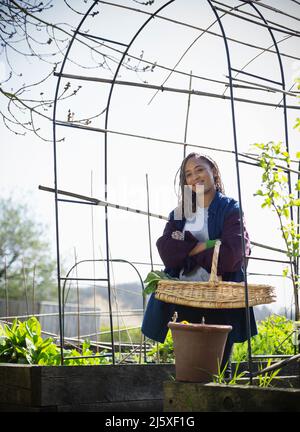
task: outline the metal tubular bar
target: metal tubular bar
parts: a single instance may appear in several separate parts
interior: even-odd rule
[[[248,358],[250,378],[250,384],[252,384],[253,369],[252,362],[250,323],[249,298],[248,293],[247,270],[246,272],[247,266],[246,249],[244,235],[243,210],[242,205],[241,186],[239,169],[238,154],[238,149],[236,128],[234,98],[234,93],[232,84],[232,77],[231,60],[227,38],[223,24],[211,0],[207,0],[217,20],[222,34],[225,47],[229,77],[231,110],[233,135],[235,154],[235,159],[237,182],[238,186],[239,208],[241,224],[241,235],[243,256],[244,270],[245,297],[246,313],[246,327],[247,331],[248,351]]]
[[[249,65],[259,57],[265,53],[267,52],[267,50],[273,47],[273,44],[269,46],[264,50],[257,54],[248,61],[239,69],[244,70],[249,66]],[[277,42],[278,44],[283,42],[292,37],[293,36],[287,35],[289,36],[286,36],[282,39]],[[238,72],[237,74],[234,76],[238,76]],[[279,104],[281,102],[280,100]],[[225,92],[224,93],[225,95]]]
[[[272,355],[268,354],[270,355],[255,355],[251,356],[254,358],[261,359],[267,358],[265,359],[272,358],[270,359],[275,358],[290,358],[294,356],[292,355],[286,355],[280,354],[276,355]]]
[[[252,74],[248,72],[246,72],[242,70],[234,68],[232,68],[233,71],[246,75],[263,80],[269,82],[280,85],[283,83],[272,80],[268,79],[269,78],[262,77],[258,75]]]
[[[98,205],[96,204],[91,202],[87,202],[74,200],[62,199],[58,199],[59,202],[73,203],[77,204],[92,205]]]
[[[108,117],[108,111],[113,88],[117,81],[113,80],[110,93],[108,98],[107,113],[106,117],[105,134],[105,154],[107,157],[107,134],[109,131],[107,127]],[[149,21],[161,10],[175,0],[171,0],[160,8],[156,13],[152,14],[150,18],[144,24],[139,30],[134,37],[129,45],[123,45],[127,47],[127,51],[133,42],[140,32]],[[229,61],[230,61],[229,52],[227,44],[227,40],[229,40],[229,38],[226,39],[225,33],[222,24],[218,15],[214,10],[218,8],[214,8],[212,5],[210,0],[208,0],[209,3],[217,17],[222,31],[223,37],[227,51]],[[231,73],[230,75],[230,83],[231,97],[230,97],[232,104],[233,119],[234,121],[233,92],[233,87]],[[82,20],[78,27],[79,28],[84,20],[88,15],[92,9],[98,2],[98,0],[90,7],[90,9]],[[115,76],[116,77],[120,67],[125,57],[126,53],[124,53],[122,58],[118,66]],[[74,39],[72,39],[62,66],[61,70],[62,70],[67,56]],[[108,225],[106,225],[106,230],[107,250],[108,248]],[[55,203],[57,208],[57,183],[55,183],[56,189],[55,187],[56,199]],[[107,180],[107,161],[106,159],[105,168],[106,178]],[[55,155],[54,159],[56,159],[56,146],[55,148],[54,155]],[[107,181],[104,186],[106,186],[105,191],[106,193],[107,187]],[[235,123],[233,130],[235,135]],[[58,222],[58,214],[56,210],[57,220]],[[109,264],[108,266],[108,275],[109,273]],[[55,165],[55,173],[56,171],[56,162]],[[54,123],[54,131],[55,129],[55,121]],[[107,211],[108,204],[105,209]],[[107,220],[107,212],[106,214],[106,222]],[[55,112],[56,110],[56,103],[55,105]],[[109,276],[108,281],[110,282]],[[107,3],[106,1],[102,3]],[[270,27],[267,25],[268,29]],[[237,151],[234,152],[237,154]],[[242,204],[240,199],[241,206]],[[110,288],[109,293],[110,295]],[[238,162],[238,160],[235,161]],[[57,179],[57,177],[54,178]],[[107,256],[108,259],[108,253]],[[112,325],[111,328],[112,331]]]
[[[177,67],[191,48],[193,47],[195,43],[199,41],[199,40],[202,36],[207,34],[208,30],[214,26],[217,21],[215,20],[191,42],[177,61],[175,65],[173,67],[171,71],[168,75],[163,81],[161,85],[163,86],[169,79],[173,72]],[[149,106],[151,103],[157,95],[158,94],[158,90],[157,90],[148,103]],[[187,148],[184,148],[184,152],[185,150]],[[226,15],[226,13],[223,14]],[[239,5],[242,6],[244,5]],[[237,8],[239,7],[238,5]]]
[[[254,3],[258,4],[262,7],[266,8],[275,12],[283,15],[296,20],[299,21],[300,21],[300,19],[299,18],[294,16],[294,15],[287,14],[287,13],[280,10],[274,7],[261,2],[260,0],[251,0]],[[294,0],[291,1],[293,1],[296,3],[300,4],[300,3]]]
[[[247,15],[252,17],[257,18],[257,16],[248,12],[245,11],[237,8],[237,7],[230,9],[235,11],[237,10],[242,14]],[[281,24],[268,20],[267,21],[268,23],[275,26],[283,28],[283,29],[292,30],[292,29]],[[216,0],[212,0],[213,2],[224,7],[230,8],[230,6],[224,3],[220,2]],[[262,4],[260,3],[259,3],[260,5]],[[296,30],[295,30],[296,32],[298,31]]]
[[[212,32],[206,29],[200,28],[196,26],[180,21],[177,21],[173,19],[159,15],[156,15],[156,19],[157,18],[180,25],[185,27],[190,28],[204,32],[210,35],[215,36],[222,38],[222,35]],[[118,4],[99,0],[99,3],[101,3],[109,5],[116,7],[122,8],[147,15],[151,15],[151,13],[149,12],[134,8]],[[273,51],[268,49],[266,50],[265,48],[254,45],[238,40],[228,37],[227,39],[228,41],[237,43],[246,46],[264,51],[268,51],[272,53],[277,53]],[[290,58],[299,59],[299,58],[286,54],[281,54]]]
[[[247,165],[258,167],[260,165],[257,163],[246,161],[244,161],[239,159],[238,161],[239,163],[243,163]]]
[[[255,257],[247,256],[247,259],[252,260],[268,261],[269,262],[280,263],[289,264],[289,261],[280,260],[264,258],[259,257]]]
[[[76,194],[71,192],[61,190],[57,190],[59,194],[63,194],[71,196],[77,196],[81,198],[81,199],[97,201],[93,204],[98,205],[103,205],[111,207],[118,209],[132,212],[145,215],[148,215],[148,212],[119,205],[107,202],[102,201],[97,199],[81,195]],[[264,245],[263,244],[251,241],[252,245],[282,253],[287,253],[284,250]],[[164,220],[168,220],[168,217],[162,215],[156,214],[150,212],[149,214],[151,217],[155,217]],[[40,186],[39,185],[39,189],[51,192],[54,192],[54,189],[48,187]],[[138,264],[148,264],[149,266],[149,263],[135,263]],[[157,265],[163,265],[161,264],[154,264]]]
[[[88,77],[81,76],[68,74],[61,75],[65,78],[99,82],[110,84],[129,86],[137,87],[141,88],[159,90],[163,92],[170,92],[188,94],[207,97],[213,97],[225,100],[230,100],[230,97],[222,94],[219,94],[194,90],[183,89],[170,87],[160,86],[150,84],[140,83],[129,81],[125,81],[106,79],[102,78]],[[235,97],[235,101],[261,105],[266,106],[283,108],[283,105],[282,105],[254,100]],[[57,125],[78,127],[74,123],[70,123],[61,121],[57,121]],[[299,105],[292,105],[288,108],[293,109],[300,110]]]
[[[219,7],[215,7],[215,9],[220,11],[223,12],[227,12],[227,14],[254,24],[265,28],[268,28],[268,30],[273,30],[286,34],[296,37],[300,37],[300,33],[294,30],[293,31],[285,30],[271,26],[267,23],[265,19],[263,19],[264,23],[264,24],[246,17],[227,11]]]
[[[250,84],[253,86],[251,87],[250,86],[248,87],[244,86],[244,88],[246,88],[256,90],[263,90],[275,93],[280,93],[295,97],[298,97],[297,93],[293,91],[286,91],[273,87],[268,86],[250,81],[240,79],[233,77],[233,81],[236,81],[248,84]],[[239,87],[243,88],[243,86],[241,86]],[[253,87],[254,86],[256,86],[257,87]]]
[[[264,273],[260,273],[248,272],[248,276],[258,276],[273,277],[281,277],[284,275],[280,274],[276,274]]]
[[[104,129],[91,127],[79,124],[75,125],[65,122],[59,121],[61,122],[57,122],[58,125],[66,127],[72,127],[81,129],[85,129],[89,131],[99,132],[104,133],[105,131],[108,133],[135,138],[136,138],[158,142],[180,145],[198,148],[231,154],[234,154],[234,151],[220,148],[199,145],[177,141],[175,141],[153,137],[137,135],[138,134],[132,134],[120,131],[116,131],[108,129]],[[258,161],[258,157],[254,158],[255,154],[245,153],[238,153],[238,155],[247,158]],[[44,190],[48,190],[51,188],[46,188],[42,186],[38,187],[42,189],[45,188]],[[298,173],[299,172],[294,170],[290,169],[289,170],[292,172]],[[291,160],[291,162],[300,163],[295,160]],[[286,172],[288,169],[285,168]],[[276,165],[278,167],[282,166]],[[280,158],[276,158],[280,160]]]
[[[189,92],[187,104],[186,118],[185,122],[184,139],[184,143],[183,156],[185,159],[186,154],[187,144],[187,138],[188,128],[189,116],[191,99],[191,95]],[[189,91],[191,91],[192,87],[192,70],[190,74],[189,85]]]
[[[107,278],[81,278],[77,277],[75,278],[71,277],[73,278],[67,277],[61,277],[61,280],[65,280],[67,281],[71,280],[76,281],[107,281]]]
[[[276,248],[269,246],[263,245],[263,244],[251,241],[251,245],[263,248],[270,250],[272,250],[277,252],[284,253],[285,255],[286,251],[278,248]]]
[[[300,208],[298,205],[297,209],[296,220],[297,220],[296,231],[299,236],[300,232]],[[299,269],[300,259],[299,255],[298,255],[295,260],[296,262],[296,274],[299,275]],[[298,169],[299,171],[297,179],[299,183],[300,180],[300,162],[299,160]],[[300,190],[298,190],[297,194],[297,198],[300,199]],[[298,351],[300,354],[300,342],[298,345]],[[299,367],[299,372],[300,370],[300,365]]]
[[[121,45],[122,46],[127,47],[127,44],[126,44],[116,41],[108,39],[98,36],[92,35],[88,33],[85,33],[80,32],[76,33],[78,34],[87,38],[87,39],[94,40],[100,40],[106,42],[112,43],[117,45]]]
[[[133,37],[126,48],[116,69],[114,75],[108,97],[105,115],[105,129],[109,129],[108,128],[110,109],[111,100],[117,77],[122,64],[126,56],[128,51],[132,45],[135,40],[144,28],[157,14],[170,4],[174,2],[174,0],[171,0],[156,10],[144,23],[139,29]],[[108,208],[109,207],[105,206],[105,220],[106,242],[106,251],[108,279],[109,279],[108,283],[109,303],[111,308],[110,276],[109,259],[108,222]],[[108,176],[107,155],[108,145],[108,135],[105,131],[104,138],[104,174],[105,196],[105,201],[107,201],[108,191],[108,186],[107,182]],[[111,314],[110,319],[111,330],[112,344],[113,364],[115,364],[114,347],[113,322]]]
[[[267,92],[276,93],[276,91],[271,89],[272,88],[262,88],[261,86],[259,87],[249,86],[238,84],[233,84],[233,87],[236,88],[250,90],[263,91]],[[225,87],[229,87],[229,84],[225,84]],[[250,84],[257,85],[253,83],[252,83]]]
[[[273,34],[272,28],[268,26],[268,30],[273,41],[277,54],[282,82],[282,88],[285,92],[285,78],[283,66],[279,49],[275,38]],[[287,113],[286,94],[283,94],[283,112],[284,122],[285,140],[286,150],[289,154],[289,143],[288,126]],[[260,11],[254,4],[250,3],[251,7],[252,7],[267,25],[266,20]],[[290,170],[287,174],[288,178],[288,182],[289,194],[292,194],[291,175]],[[299,261],[297,259],[293,259],[292,264],[294,271],[297,276],[298,273],[298,267],[297,265]],[[296,312],[298,308],[297,298],[295,295],[295,316],[297,320],[297,316]],[[290,214],[292,223],[294,219],[293,209],[294,208],[290,207]],[[287,167],[290,168],[290,164],[287,164]]]
[[[39,317],[46,317],[59,316],[59,312],[55,312],[51,313],[34,314],[24,315],[16,315],[2,316],[0,317],[0,321],[2,321],[10,319],[15,319],[19,318],[21,319],[28,318],[32,316]],[[114,313],[114,316],[137,316],[143,313],[143,309],[132,309],[128,311],[124,310],[122,314],[118,313]],[[104,316],[109,315],[109,311],[100,311],[96,312],[92,310],[90,311],[83,311],[81,310],[79,314],[81,316]],[[74,316],[78,315],[78,311],[74,312],[76,311],[72,312],[65,312],[66,317],[67,316]],[[57,336],[55,334],[43,331],[43,333],[48,334],[53,336]],[[99,332],[102,334],[107,334],[111,332],[109,331],[105,331],[107,332]]]
[[[146,305],[144,293],[144,285],[143,280],[139,272],[133,263],[129,261],[122,259],[109,259],[110,262],[115,262],[129,264],[136,272],[140,281],[142,290],[142,294],[143,316],[144,314]],[[90,259],[88,260],[83,260],[79,261],[72,266],[67,273],[63,287],[63,298],[65,298],[65,293],[66,281],[73,270],[80,264],[90,262],[103,262],[103,261],[107,262],[107,259]],[[113,313],[112,308],[109,308],[109,315],[110,319],[114,316],[120,316]],[[114,360],[114,338],[111,339],[112,343],[112,357]],[[144,355],[146,359],[146,340],[144,340]],[[110,331],[111,333],[112,329],[111,327]]]
[[[276,165],[274,168],[274,170],[277,170],[279,168],[283,168],[283,171],[286,173],[295,173],[299,175],[300,173],[299,171],[294,170],[290,168],[284,168],[279,165]],[[260,167],[259,163],[251,163],[247,161],[241,160],[238,161],[241,163],[247,164],[253,166]]]
[[[59,92],[61,77],[58,77],[55,93],[53,107],[53,152],[54,172],[55,214],[56,236],[56,245],[57,267],[58,291],[59,320],[60,336],[60,343],[61,363],[63,366],[64,358],[63,348],[64,344],[64,314],[61,295],[60,265],[60,258],[59,235],[59,223],[58,202],[57,198],[58,192],[58,181],[57,158],[56,123],[56,118],[57,104],[59,96]],[[80,28],[91,11],[98,2],[97,0],[88,8],[86,14],[82,18],[72,37],[68,47],[61,65],[60,72],[61,74],[63,72],[69,53],[75,39]]]
[[[153,271],[153,261],[152,248],[151,231],[150,212],[150,202],[149,189],[148,174],[146,174],[146,188],[147,206],[147,219],[148,235],[149,247],[149,251],[151,267],[151,271]]]
[[[300,173],[300,171],[292,169],[293,168],[288,168],[278,164],[275,164],[274,169],[282,169],[285,173],[292,172],[299,175]],[[243,154],[239,154],[243,157],[245,157],[252,160],[259,162],[259,159],[249,155]],[[283,159],[278,159],[281,160]],[[298,161],[293,161],[296,162]]]
[[[71,192],[66,191],[58,190],[58,193],[76,197],[80,197],[80,198],[88,201],[93,200],[92,204],[97,205],[101,205],[110,207],[118,209],[136,213],[146,215],[148,215],[148,212],[141,210],[128,207],[103,201],[101,200],[96,200],[95,198],[91,198],[86,196],[79,195]],[[167,217],[156,214],[150,212],[149,215],[153,217],[156,217],[160,219],[168,220],[168,218]],[[54,189],[48,188],[49,187],[40,186],[39,189],[54,192]]]
[[[134,264],[129,261],[122,259],[110,259],[111,262],[116,262],[130,264],[128,265],[132,266],[138,275],[141,285],[142,289],[142,293],[143,295],[144,287],[144,286],[142,278],[139,272],[135,266]],[[97,260],[91,259],[85,259],[87,260],[83,260],[79,261],[71,267],[67,273],[67,279],[69,275],[79,264],[90,262],[102,262],[107,260],[105,259],[95,259]],[[67,282],[64,282],[63,291],[65,291],[65,283]],[[143,303],[143,308],[145,305],[143,301]]]
[[[110,357],[112,355],[108,353],[105,354],[101,355],[100,354],[96,355],[80,356],[65,356],[65,360],[69,360],[76,359],[76,360],[81,359],[85,359],[92,358],[94,359],[106,357]]]

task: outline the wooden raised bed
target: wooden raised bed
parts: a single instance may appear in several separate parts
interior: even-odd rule
[[[96,411],[100,412],[127,411],[141,412],[150,411],[163,411],[163,381],[171,380],[175,373],[174,365],[156,365],[152,364],[144,365],[119,365],[81,366],[39,366],[8,364],[0,364],[0,411]]]
[[[175,365],[171,364],[116,365],[82,366],[44,366],[9,364],[0,364],[0,411],[61,411],[84,412],[82,411],[109,412],[175,412],[192,411],[196,412],[215,411],[300,411],[300,384],[299,377],[277,377],[276,385],[284,388],[261,388],[242,385],[230,386],[211,383],[207,384],[175,382]],[[295,374],[294,368],[290,366],[289,370],[285,368],[285,373]]]
[[[176,382],[164,382],[164,411],[167,412],[300,412],[300,394],[299,377],[282,377],[276,380],[276,387],[259,387],[255,385],[231,385],[210,383],[204,384],[198,383]],[[297,388],[290,388],[291,385],[297,386]]]

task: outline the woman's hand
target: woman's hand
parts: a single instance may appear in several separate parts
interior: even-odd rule
[[[180,231],[173,231],[171,235],[172,238],[178,240],[184,240],[184,233]]]

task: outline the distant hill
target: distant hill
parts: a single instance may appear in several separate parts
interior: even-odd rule
[[[116,287],[112,286],[111,289],[111,299],[113,304],[118,303],[118,307],[125,310],[134,309],[143,309],[143,301],[142,288],[139,283],[123,283],[125,284],[116,285]],[[89,287],[80,289],[80,299],[82,303],[87,304],[94,304],[94,287],[93,286]],[[108,303],[108,289],[106,285],[100,286],[95,288],[97,303],[98,306],[98,300],[102,307]],[[76,298],[74,298],[74,291],[72,294],[72,300],[76,302]]]

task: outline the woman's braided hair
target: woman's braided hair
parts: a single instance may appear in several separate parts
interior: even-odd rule
[[[221,176],[219,168],[216,162],[211,158],[209,156],[198,153],[192,152],[186,156],[182,162],[180,167],[176,174],[174,182],[174,187],[176,184],[176,180],[179,173],[179,195],[178,193],[179,202],[183,203],[184,191],[184,187],[186,184],[185,168],[188,160],[194,157],[196,158],[200,158],[206,162],[210,167],[212,169],[214,169],[214,183],[217,191],[225,195],[225,191],[223,183],[221,179]]]

